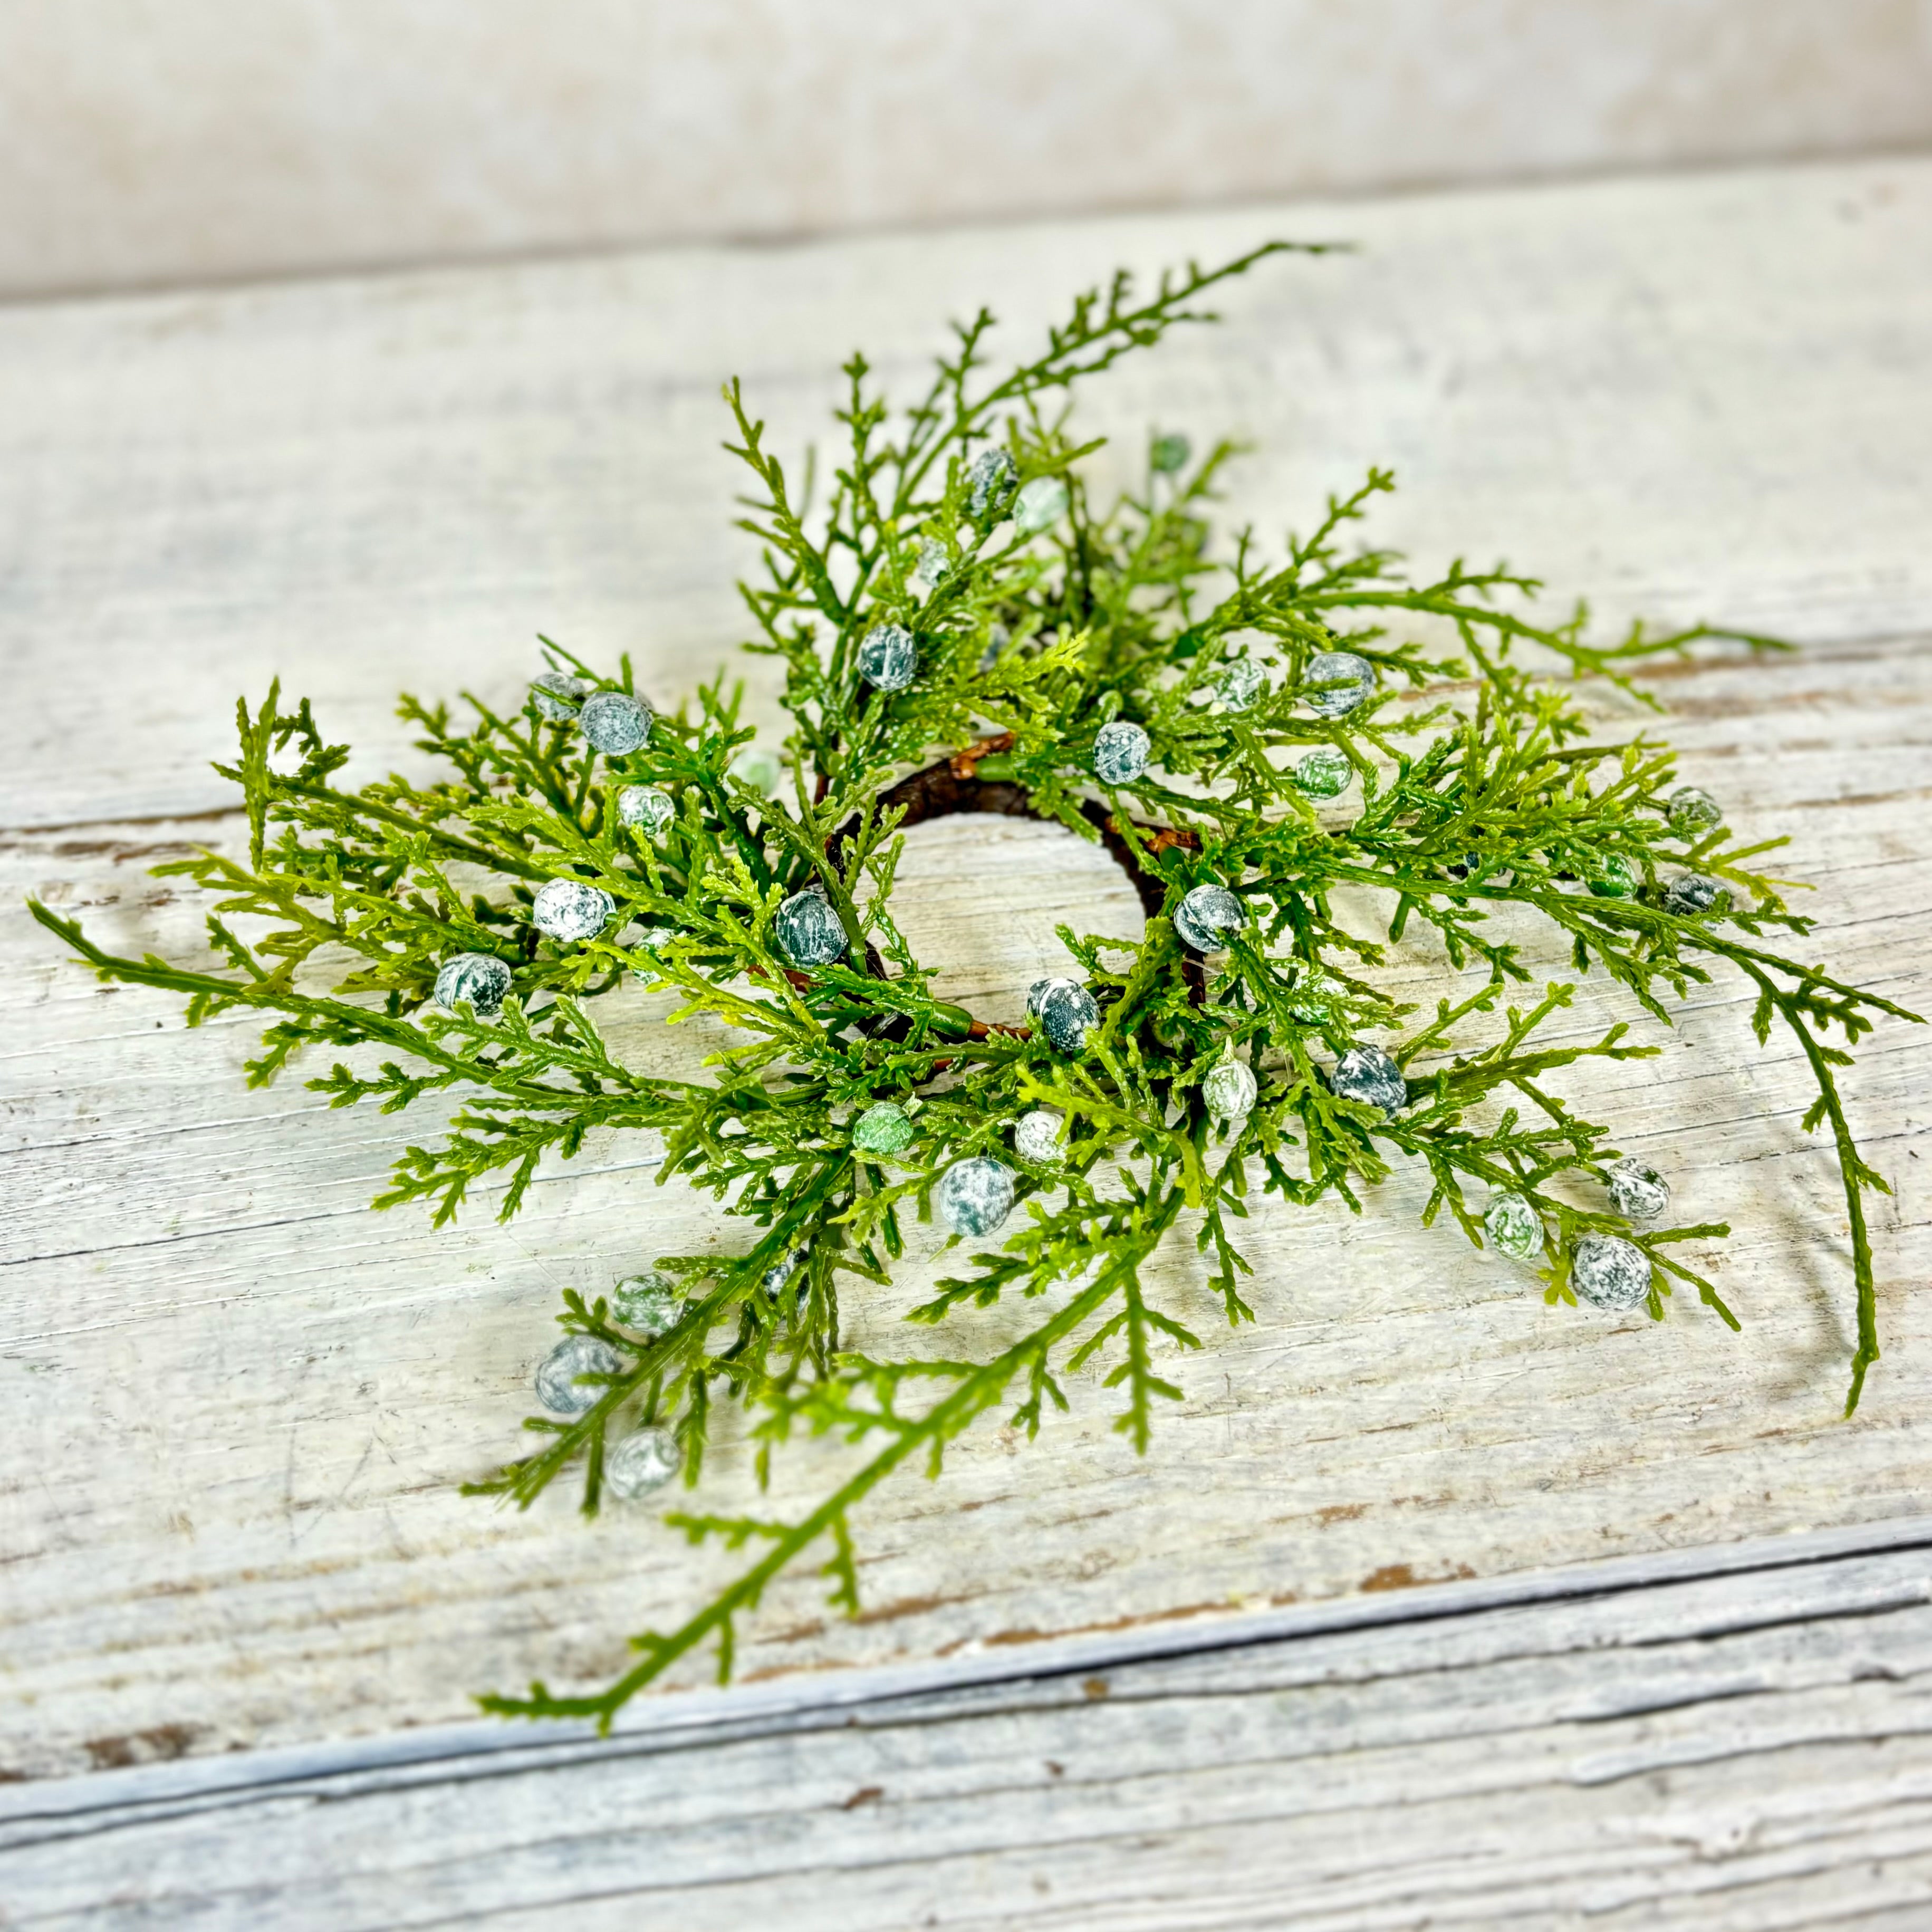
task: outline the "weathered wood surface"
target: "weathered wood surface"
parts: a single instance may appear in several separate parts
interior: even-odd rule
[[[1092,419],[1136,437],[1147,422],[1253,437],[1231,508],[1274,530],[1378,460],[1405,476],[1384,532],[1428,561],[1504,552],[1622,618],[1708,615],[1804,639],[1799,656],[1658,673],[1688,775],[1721,793],[1742,830],[1783,834],[1822,926],[1806,950],[1926,1010],[1932,884],[1925,836],[1932,683],[1926,460],[1932,444],[1932,165],[1899,164],[1194,220],[1137,220],[767,253],[703,251],[0,313],[0,595],[10,698],[0,730],[6,1215],[0,1765],[26,1776],[456,1720],[473,1689],[608,1673],[629,1629],[677,1616],[724,1568],[628,1513],[584,1526],[562,1496],[522,1518],[458,1498],[454,1486],[511,1449],[556,1288],[739,1232],[650,1178],[648,1149],[607,1144],[547,1180],[512,1228],[364,1210],[408,1124],[239,1086],[245,1028],[185,1033],[169,1001],[94,987],[18,910],[32,890],[125,947],[191,950],[196,910],[142,869],[191,841],[236,837],[214,778],[233,697],[280,673],[375,770],[411,755],[388,709],[393,688],[513,689],[539,627],[592,655],[633,650],[661,693],[686,688],[737,634],[716,378],[738,370],[784,438],[816,431],[837,357],[862,338],[891,374],[934,345],[934,320],[982,298],[1028,326],[1112,262],[1220,254],[1269,231],[1355,236],[1363,256],[1275,268],[1222,304],[1228,320],[1111,382]],[[1660,1328],[1545,1309],[1523,1280],[1413,1224],[1420,1190],[1398,1176],[1367,1216],[1258,1214],[1258,1323],[1177,1366],[1191,1398],[1136,1460],[1092,1390],[1026,1455],[997,1426],[863,1520],[867,1620],[839,1624],[803,1581],[774,1592],[740,1655],[748,1676],[956,1658],[1428,1582],[1912,1515],[1932,1490],[1928,1236],[1918,1154],[1932,1040],[1900,1025],[1868,1042],[1846,1087],[1868,1148],[1899,1190],[1874,1227],[1887,1353],[1857,1422],[1837,1420],[1850,1322],[1843,1210],[1828,1150],[1798,1131],[1808,1089],[1784,1044],[1757,1053],[1735,986],[1693,1000],[1665,1061],[1606,1070],[1577,1090],[1677,1177],[1684,1208],[1738,1228],[1714,1268],[1747,1324],[1738,1338],[1682,1306]],[[1040,827],[945,825],[922,834],[905,876],[912,929],[960,993],[997,1018],[1054,952],[1053,925],[1130,922],[1130,898],[1105,860]],[[1178,1254],[1163,1284],[1178,1312],[1212,1328],[1197,1269]],[[831,1450],[793,1457],[780,1502],[823,1485]],[[728,1443],[706,1502],[732,1508],[748,1484]],[[640,1005],[626,1050],[665,1052]],[[1436,969],[1412,946],[1397,970],[1419,985]]]
[[[367,1928],[472,1924],[852,1932],[912,1928],[1163,1928],[1693,1926],[1700,1928],[1923,1925],[1932,1902],[1932,1520],[1921,1519],[1868,1552],[1830,1554],[1816,1535],[1739,1552],[1733,1573],[1634,1581],[1629,1564],[1595,1566],[1550,1600],[1459,1610],[1442,1590],[1417,1617],[1174,1656],[784,1711],[717,1699],[693,1722],[662,1699],[616,1742],[468,1741],[376,1762],[268,1752],[247,1781],[206,1760],[0,1791],[0,1892],[17,1927]]]

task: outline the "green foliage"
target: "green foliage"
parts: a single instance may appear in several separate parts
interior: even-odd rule
[[[723,680],[701,689],[628,755],[600,757],[548,694],[508,714],[403,702],[444,777],[338,788],[345,752],[278,693],[238,718],[250,850],[164,866],[212,893],[215,970],[112,957],[45,908],[36,914],[106,976],[180,992],[195,1022],[239,1006],[272,1015],[250,1081],[271,1080],[299,1048],[363,1049],[310,1082],[338,1106],[449,1096],[448,1130],[405,1153],[379,1206],[424,1201],[441,1223],[485,1184],[512,1216],[544,1159],[572,1156],[592,1127],[656,1131],[667,1150],[659,1175],[710,1190],[757,1236],[740,1257],[662,1257],[685,1298],[674,1324],[646,1341],[573,1291],[559,1320],[609,1345],[621,1364],[579,1417],[531,1420],[536,1448],[479,1489],[526,1504],[567,1471],[598,1508],[607,1447],[644,1421],[674,1429],[694,1488],[721,1397],[749,1412],[760,1471],[798,1433],[862,1444],[858,1470],[798,1521],[673,1515],[684,1533],[756,1554],[736,1582],[674,1632],[638,1636],[634,1667],[598,1694],[486,1698],[501,1713],[610,1716],[637,1688],[706,1643],[729,1672],[736,1622],[782,1570],[820,1547],[834,1605],[858,1607],[850,1512],[902,1464],[938,1473],[948,1443],[996,1407],[1033,1435],[1071,1372],[1099,1369],[1137,1449],[1178,1388],[1160,1363],[1201,1343],[1149,1291],[1148,1262],[1184,1218],[1232,1323],[1252,1318],[1238,1237],[1252,1191],[1355,1207],[1399,1159],[1425,1165],[1431,1198],[1480,1247],[1490,1195],[1518,1192],[1541,1220],[1546,1298],[1571,1304],[1570,1258],[1586,1234],[1630,1239],[1652,1264],[1652,1316],[1680,1282],[1735,1327],[1714,1287],[1678,1255],[1723,1226],[1641,1230],[1589,1207],[1615,1150],[1549,1084],[1576,1060],[1642,1056],[1621,1024],[1583,1044],[1544,1045],[1571,986],[1537,988],[1502,926],[1526,908],[1656,1017],[1723,964],[1756,984],[1759,1039],[1780,1023],[1799,1040],[1835,1139],[1850,1214],[1859,1330],[1848,1410],[1878,1352],[1862,1192],[1885,1186],[1852,1144],[1834,1076],[1884,1001],[1768,948],[1767,936],[1808,930],[1720,824],[1672,829],[1671,754],[1654,740],[1592,742],[1562,673],[1621,684],[1644,659],[1736,633],[1697,629],[1590,644],[1582,613],[1552,626],[1523,615],[1536,584],[1502,568],[1410,584],[1392,554],[1346,542],[1390,476],[1378,471],[1272,561],[1246,532],[1217,561],[1206,515],[1229,445],[1192,465],[1180,438],[1156,441],[1139,489],[1103,506],[1090,494],[1060,392],[1202,311],[1196,298],[1270,254],[1081,298],[1042,355],[996,377],[984,365],[990,315],[964,325],[921,400],[895,416],[855,356],[840,419],[847,443],[822,507],[796,490],[734,383],[727,390],[763,568],[742,589],[758,651],[780,661],[790,720],[782,801],[737,772],[752,734]],[[956,809],[1023,810],[1107,843],[1148,909],[1139,944],[1061,935],[1100,1012],[1078,1054],[940,1001],[892,916],[904,827]],[[1035,1305],[1020,1337],[984,1360],[864,1356],[841,1340],[840,1297],[884,1282],[950,1166],[988,1153],[1015,1168],[1019,1210],[913,1318],[964,1322],[1010,1296]],[[633,974],[731,1028],[734,1042],[680,1080],[634,1072],[606,1048],[595,1003]],[[1425,925],[1476,989],[1418,1019],[1378,986],[1387,944]],[[838,960],[802,970],[774,936],[781,904],[815,884],[846,940]],[[1330,1087],[1336,1058],[1377,1034],[1408,1082],[1408,1105],[1392,1115]],[[533,895],[556,878],[600,887],[615,910],[596,937],[561,944],[532,923]],[[435,1004],[439,964],[461,952],[503,961],[514,984],[500,1016]],[[1192,887],[1232,887],[1244,921],[1212,962],[1184,946],[1173,915]],[[889,623],[916,639],[916,680],[889,693],[859,674],[861,644]],[[1114,719],[1144,728],[1153,763],[1118,788],[1094,776],[1096,734]],[[890,1160],[854,1149],[850,1121],[881,1100],[914,1114],[915,1138]],[[1202,1082],[1232,1055],[1259,1082],[1244,1119],[1210,1120]],[[1067,1123],[1055,1167],[1011,1154],[1014,1120],[1043,1107]],[[1345,758],[1358,803],[1318,804],[1294,765],[1323,749]],[[1310,662],[1341,650],[1373,667],[1372,694],[1337,716],[1338,677]],[[622,822],[618,794],[638,784],[668,792],[675,812],[657,834]],[[1060,481],[1066,506],[1035,530],[1011,515],[1016,489]],[[1334,896],[1366,887],[1390,909],[1386,939],[1346,923]],[[1683,872],[1721,883],[1729,901],[1694,913],[1666,893]],[[628,662],[610,679],[551,646],[554,671],[628,692]],[[1390,633],[1417,617],[1436,644]]]

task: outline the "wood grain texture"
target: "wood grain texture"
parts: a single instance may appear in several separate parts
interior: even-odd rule
[[[1756,664],[1725,653],[1654,676],[1690,777],[1720,792],[1741,831],[1782,835],[1822,927],[1806,950],[1922,1011],[1930,1006],[1932,553],[1923,540],[1932,410],[1932,164],[1899,164],[1187,220],[1138,220],[766,253],[699,252],[0,313],[0,610],[13,702],[0,725],[0,1066],[9,1202],[0,1262],[0,1392],[13,1455],[1,1480],[0,1766],[27,1776],[457,1720],[473,1690],[611,1672],[627,1630],[680,1615],[726,1571],[632,1511],[583,1526],[562,1496],[512,1518],[454,1492],[512,1449],[557,1288],[742,1234],[652,1176],[648,1145],[603,1142],[544,1179],[512,1228],[474,1214],[452,1234],[363,1206],[414,1124],[240,1084],[246,1028],[185,1032],[167,1000],[93,986],[19,910],[32,890],[124,947],[191,953],[198,913],[143,866],[238,830],[213,778],[234,695],[280,673],[374,771],[412,756],[388,709],[394,686],[512,691],[539,626],[592,656],[632,650],[661,694],[686,688],[737,634],[716,378],[736,368],[784,438],[816,430],[836,357],[862,336],[891,376],[934,345],[934,319],[982,298],[1027,327],[1112,262],[1218,254],[1270,230],[1358,235],[1362,256],[1274,269],[1222,304],[1228,319],[1106,387],[1092,419],[1134,439],[1149,422],[1254,438],[1230,511],[1277,529],[1377,460],[1406,472],[1385,533],[1431,562],[1504,550],[1619,621],[1634,609],[1787,631],[1808,648]],[[1747,1324],[1738,1338],[1686,1307],[1661,1326],[1546,1310],[1526,1280],[1414,1224],[1423,1190],[1399,1174],[1364,1217],[1263,1208],[1252,1225],[1260,1322],[1177,1366],[1190,1396],[1137,1460],[1091,1389],[1031,1451],[995,1426],[962,1448],[940,1486],[903,1485],[861,1522],[866,1616],[841,1624],[804,1580],[775,1590],[740,1651],[749,1677],[940,1660],[1420,1584],[1917,1513],[1932,1485],[1923,1126],[1932,1046],[1924,1029],[1882,1029],[1846,1084],[1864,1144],[1898,1190],[1874,1227],[1887,1352],[1855,1424],[1837,1420],[1850,1321],[1844,1211],[1828,1150],[1798,1130],[1808,1091],[1792,1052],[1751,1046],[1742,994],[1726,984],[1690,1002],[1665,1061],[1597,1070],[1574,1090],[1677,1178],[1683,1208],[1738,1229],[1712,1267]],[[1060,920],[1132,932],[1132,899],[1106,860],[1046,827],[975,822],[922,830],[902,878],[914,940],[987,1018],[1016,1015]],[[865,1312],[862,1340],[884,1348],[928,1271],[928,1240],[900,1290]],[[1198,1266],[1177,1252],[1160,1290],[1197,1328],[1214,1320]],[[808,1450],[781,1472],[779,1506],[821,1490],[840,1452]],[[627,1054],[679,1054],[639,998],[616,1029]],[[705,1501],[729,1510],[749,1487],[728,1432]],[[1419,943],[1394,968],[1418,988],[1441,971]],[[1612,1009],[1586,986],[1578,1030]]]
[[[1932,1909],[1932,1523],[1884,1550],[1826,1556],[1767,1549],[1734,1572],[1645,1583],[1600,1574],[1567,1597],[1211,1650],[807,1710],[657,1721],[611,1743],[553,1742],[359,1768],[283,1764],[248,1786],[219,1783],[220,1765],[106,1775],[0,1793],[0,1882],[14,1925],[48,1932],[185,1923],[215,1928],[554,1924],[727,1931],[762,1923],[797,1932],[1011,1928],[1485,1928],[1912,1926]]]

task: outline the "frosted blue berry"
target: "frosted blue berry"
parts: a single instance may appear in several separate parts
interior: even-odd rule
[[[532,700],[541,716],[553,722],[562,722],[577,717],[580,703],[594,688],[588,680],[554,668],[543,672],[531,681]]]
[[[1667,821],[1672,831],[1684,838],[1694,838],[1720,824],[1724,816],[1721,806],[1710,793],[1698,787],[1686,786],[1675,790],[1665,802]]]
[[[952,566],[945,544],[936,539],[928,539],[922,545],[915,571],[916,579],[930,586],[937,586],[949,574]]]
[[[1665,890],[1663,902],[1664,910],[1678,917],[1693,917],[1722,913],[1728,909],[1730,902],[1729,892],[1717,880],[1702,875],[1685,874],[1672,879]]]
[[[1342,651],[1327,651],[1315,654],[1309,662],[1305,677],[1306,700],[1311,709],[1324,717],[1340,717],[1353,711],[1371,696],[1376,687],[1376,673],[1371,663],[1356,653]]]
[[[610,1299],[611,1318],[616,1324],[652,1340],[675,1327],[686,1306],[685,1299],[672,1282],[655,1270],[616,1282]]]
[[[917,650],[912,634],[902,626],[890,624],[875,628],[867,634],[860,647],[856,663],[861,676],[881,692],[894,692],[908,687],[914,681],[917,669]]]
[[[1060,1136],[1064,1117],[1052,1109],[1034,1109],[1022,1116],[1015,1126],[1013,1137],[1015,1152],[1018,1157],[1036,1166],[1056,1166],[1063,1156]]]
[[[968,470],[968,510],[975,520],[982,520],[1002,508],[1017,481],[1018,467],[1012,457],[1004,448],[987,448],[975,458]]]
[[[1239,898],[1224,886],[1210,884],[1196,886],[1184,896],[1173,914],[1174,926],[1184,943],[1198,952],[1208,953],[1220,949],[1245,922],[1245,911]]]
[[[580,1386],[578,1378],[584,1375],[616,1375],[622,1366],[620,1357],[608,1343],[589,1335],[578,1334],[566,1336],[548,1354],[536,1372],[535,1388],[540,1402],[552,1413],[565,1417],[579,1415],[590,1409],[605,1392],[602,1385]]]
[[[1522,1195],[1510,1190],[1494,1193],[1484,1217],[1484,1228],[1491,1245],[1496,1251],[1519,1260],[1532,1259],[1542,1252],[1546,1238],[1541,1218],[1531,1203]]]
[[[641,829],[650,837],[656,838],[666,829],[675,815],[675,803],[669,794],[658,788],[632,785],[622,790],[616,801],[620,822],[627,826]]]
[[[1115,720],[1102,727],[1096,736],[1093,757],[1093,770],[1102,784],[1117,787],[1136,782],[1146,771],[1150,754],[1150,739],[1144,729],[1130,721]]]
[[[1015,1181],[1013,1171],[992,1156],[980,1156],[964,1160],[949,1168],[936,1190],[940,1216],[953,1233],[970,1238],[980,1238],[995,1231],[1007,1218],[1014,1202]]]
[[[1270,688],[1270,682],[1266,668],[1252,658],[1244,657],[1232,660],[1223,667],[1216,682],[1216,691],[1221,703],[1231,712],[1245,712],[1251,709],[1258,698]]]
[[[1035,477],[1020,490],[1014,502],[1012,516],[1016,531],[1022,536],[1029,536],[1046,530],[1060,520],[1068,508],[1070,495],[1066,482],[1058,476]]]
[[[806,969],[825,965],[838,958],[847,950],[847,937],[836,915],[822,892],[808,889],[789,896],[779,907],[772,922],[773,938],[779,948],[796,967]]]
[[[1150,446],[1149,458],[1151,469],[1157,473],[1172,474],[1184,468],[1192,452],[1190,440],[1183,434],[1171,433],[1155,438]]]
[[[606,1450],[604,1468],[604,1485],[620,1499],[629,1502],[663,1486],[676,1474],[682,1466],[682,1458],[672,1431],[659,1425],[650,1425],[634,1432]]]
[[[910,1144],[915,1136],[914,1124],[904,1108],[894,1102],[879,1101],[867,1108],[852,1123],[851,1138],[853,1145],[863,1154],[882,1157],[896,1155]]]
[[[1337,747],[1326,745],[1311,750],[1299,760],[1293,770],[1293,782],[1304,796],[1321,800],[1337,796],[1348,788],[1354,775],[1354,769],[1347,754]]]
[[[561,879],[548,881],[536,892],[531,910],[532,922],[549,938],[567,943],[590,939],[601,932],[614,912],[614,901],[601,889],[577,880]]]
[[[1060,1053],[1076,1056],[1084,1052],[1087,1032],[1099,1023],[1098,1006],[1087,988],[1076,980],[1054,976],[1034,982],[1028,994],[1028,1010],[1050,1046]]]
[[[1617,1310],[1634,1308],[1647,1299],[1651,1287],[1652,1266],[1648,1258],[1636,1244],[1618,1237],[1586,1234],[1576,1239],[1571,1256],[1570,1285],[1580,1300],[1600,1309]]]
[[[1222,1060],[1210,1070],[1202,1083],[1202,1094],[1210,1114],[1219,1120],[1234,1120],[1245,1118],[1252,1109],[1258,1096],[1258,1083],[1249,1066],[1236,1059]]]
[[[1638,883],[1637,873],[1628,860],[1622,854],[1612,852],[1594,855],[1590,860],[1586,880],[1589,892],[1594,896],[1606,898],[1628,898],[1634,896]]]
[[[640,749],[649,739],[654,716],[650,706],[630,694],[617,691],[601,690],[585,700],[578,713],[578,723],[584,738],[596,750],[608,756],[622,756]]]
[[[512,984],[512,972],[507,964],[492,956],[469,952],[455,955],[440,964],[434,985],[434,998],[437,1005],[452,1012],[460,1001],[468,1001],[476,1018],[490,1018],[500,1012],[502,1001]]]
[[[1391,1118],[1408,1104],[1408,1084],[1399,1066],[1384,1051],[1372,1044],[1352,1047],[1341,1054],[1330,1080],[1330,1090],[1340,1098],[1376,1106]]]
[[[1668,1183],[1657,1169],[1633,1157],[1620,1160],[1611,1169],[1608,1182],[1611,1199],[1616,1211],[1630,1220],[1651,1220],[1661,1217],[1668,1206],[1670,1191]]]
[[[806,1258],[806,1250],[800,1248],[790,1250],[767,1270],[763,1278],[762,1285],[766,1294],[775,1298],[786,1287]]]

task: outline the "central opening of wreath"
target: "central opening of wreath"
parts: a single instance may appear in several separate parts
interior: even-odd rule
[[[1040,977],[1080,972],[1057,932],[1063,924],[1078,935],[1137,942],[1164,899],[1162,881],[1143,870],[1103,806],[1090,802],[1083,812],[1099,838],[1093,843],[1033,810],[1025,788],[1010,780],[976,776],[978,759],[1006,742],[990,740],[908,776],[882,796],[882,808],[904,810],[900,830],[908,836],[892,894],[891,914],[915,958],[934,976],[934,992],[993,1026],[1024,1024],[1026,991]]]

